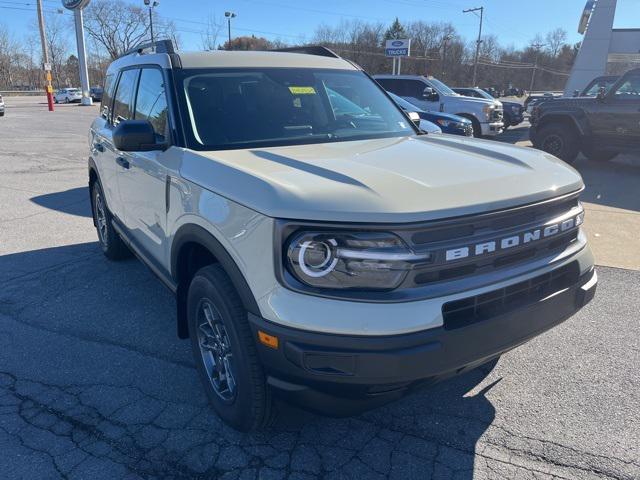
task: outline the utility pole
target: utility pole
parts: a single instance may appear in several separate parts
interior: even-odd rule
[[[531,45],[531,46],[536,52],[534,65],[532,73],[531,81],[529,91],[533,91],[538,64],[540,49],[545,46],[545,45],[546,44],[536,43]]]
[[[37,0],[37,10],[42,52],[43,62],[43,70],[45,71],[46,79],[46,88],[48,108],[49,111],[54,111],[52,92],[50,68],[48,50],[47,46],[45,28],[42,4],[42,0]]]
[[[463,13],[474,13],[480,10],[480,17],[479,32],[478,36],[476,49],[474,66],[473,75],[472,86],[476,86],[478,64],[479,60],[480,46],[482,42],[481,35],[482,37],[483,17],[484,6],[463,10]]]
[[[225,12],[225,17],[227,18],[228,22],[228,47],[230,50],[231,46],[231,19],[236,17],[236,13],[228,11]]]
[[[452,34],[448,34],[444,36],[443,41],[443,46],[442,67],[442,77],[445,78],[446,74],[446,60],[448,41],[452,40],[453,36]]]

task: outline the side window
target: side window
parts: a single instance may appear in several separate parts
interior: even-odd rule
[[[405,96],[414,97],[412,98],[421,99],[425,88],[428,86],[421,81],[415,80],[406,80],[406,85],[405,89],[406,91]]]
[[[102,100],[101,101],[101,115],[104,119],[109,120],[110,116],[110,110],[111,106],[113,89],[115,86],[115,74],[110,74],[106,76],[104,84]]]
[[[403,96],[401,85],[401,81],[394,79],[377,79],[378,83],[386,90],[400,96]]]
[[[615,98],[622,100],[640,100],[640,75],[634,75],[625,80],[615,91]]]
[[[115,99],[113,107],[113,124],[117,124],[121,121],[128,120],[133,118],[133,98],[136,86],[139,70],[135,69],[122,71],[115,95]]]
[[[163,74],[158,68],[144,68],[141,72],[137,95],[136,104],[135,119],[140,120],[148,120],[153,125],[157,138],[158,143],[164,142],[168,132],[168,111]]]

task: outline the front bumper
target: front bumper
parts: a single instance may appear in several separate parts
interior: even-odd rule
[[[491,136],[499,134],[503,129],[504,125],[502,121],[499,122],[481,123],[482,136]]]
[[[485,363],[568,319],[594,297],[598,276],[593,268],[578,276],[572,284],[552,293],[544,292],[544,297],[493,316],[489,315],[480,321],[440,327],[403,335],[381,336],[338,335],[305,331],[278,325],[253,315],[248,316],[256,339],[259,331],[278,337],[278,347],[274,349],[257,342],[258,352],[266,371],[269,385],[277,395],[304,407],[330,416],[347,416],[378,406],[401,397],[417,388],[469,370]]]

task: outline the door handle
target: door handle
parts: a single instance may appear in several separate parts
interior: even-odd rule
[[[130,167],[130,163],[124,158],[119,156],[116,158],[116,162],[124,168],[127,169],[131,168]]]
[[[104,146],[100,143],[94,143],[93,146],[98,152],[104,152],[105,150]]]

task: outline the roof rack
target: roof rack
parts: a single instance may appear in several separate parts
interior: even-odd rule
[[[328,48],[320,45],[309,45],[307,46],[289,47],[270,50],[276,52],[281,52],[296,53],[312,55],[328,57],[335,58],[342,58],[334,52]]]
[[[152,42],[141,43],[130,49],[122,54],[119,58],[136,53],[140,54],[147,53],[162,53],[171,54],[175,53],[175,48],[172,39],[163,39]]]

